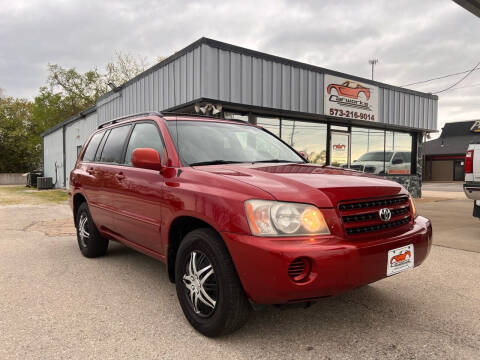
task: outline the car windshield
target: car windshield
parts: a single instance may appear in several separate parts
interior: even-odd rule
[[[169,120],[167,125],[180,157],[182,161],[190,165],[203,165],[229,163],[260,162],[289,162],[302,163],[306,161],[277,138],[263,130],[255,127],[241,124],[236,124],[208,121],[179,121]]]
[[[382,152],[378,151],[380,152],[369,152],[364,154],[359,157],[358,161],[381,161],[383,162],[384,160],[388,162],[390,161],[393,154],[393,152]]]

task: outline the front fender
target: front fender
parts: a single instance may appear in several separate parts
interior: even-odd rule
[[[244,208],[244,202],[248,199],[258,199],[273,200],[273,196],[257,187],[243,182],[207,172],[185,168],[178,177],[171,179],[165,183],[163,191],[164,197],[162,212],[162,237],[165,247],[168,243],[168,236],[171,225],[175,219],[181,216],[188,216],[196,218],[208,224],[218,232],[231,232],[245,234],[249,234],[250,230]]]

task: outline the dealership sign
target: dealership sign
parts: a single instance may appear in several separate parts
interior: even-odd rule
[[[475,121],[475,122],[470,129],[472,132],[476,133],[480,133],[480,120],[479,120]]]
[[[324,81],[324,115],[359,120],[378,121],[378,87],[339,77],[325,74]]]

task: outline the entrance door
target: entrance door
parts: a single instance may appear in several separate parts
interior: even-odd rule
[[[349,167],[350,163],[350,134],[342,132],[335,132],[331,131],[330,148],[330,165],[340,167]]]
[[[464,181],[465,176],[464,171],[464,161],[462,160],[455,160],[454,163],[454,181]]]

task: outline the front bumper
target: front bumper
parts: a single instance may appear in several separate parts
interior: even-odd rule
[[[420,265],[428,255],[432,240],[432,229],[430,221],[418,215],[411,230],[399,235],[368,241],[354,241],[335,236],[324,236],[293,238],[264,238],[232,233],[221,233],[231,254],[244,289],[251,300],[259,304],[278,304],[313,300],[317,298],[334,295],[386,277],[388,251],[409,244],[414,244],[414,266]],[[296,257],[307,257],[311,260],[312,266],[310,275],[306,281],[299,283],[292,281],[288,274],[288,266]]]

